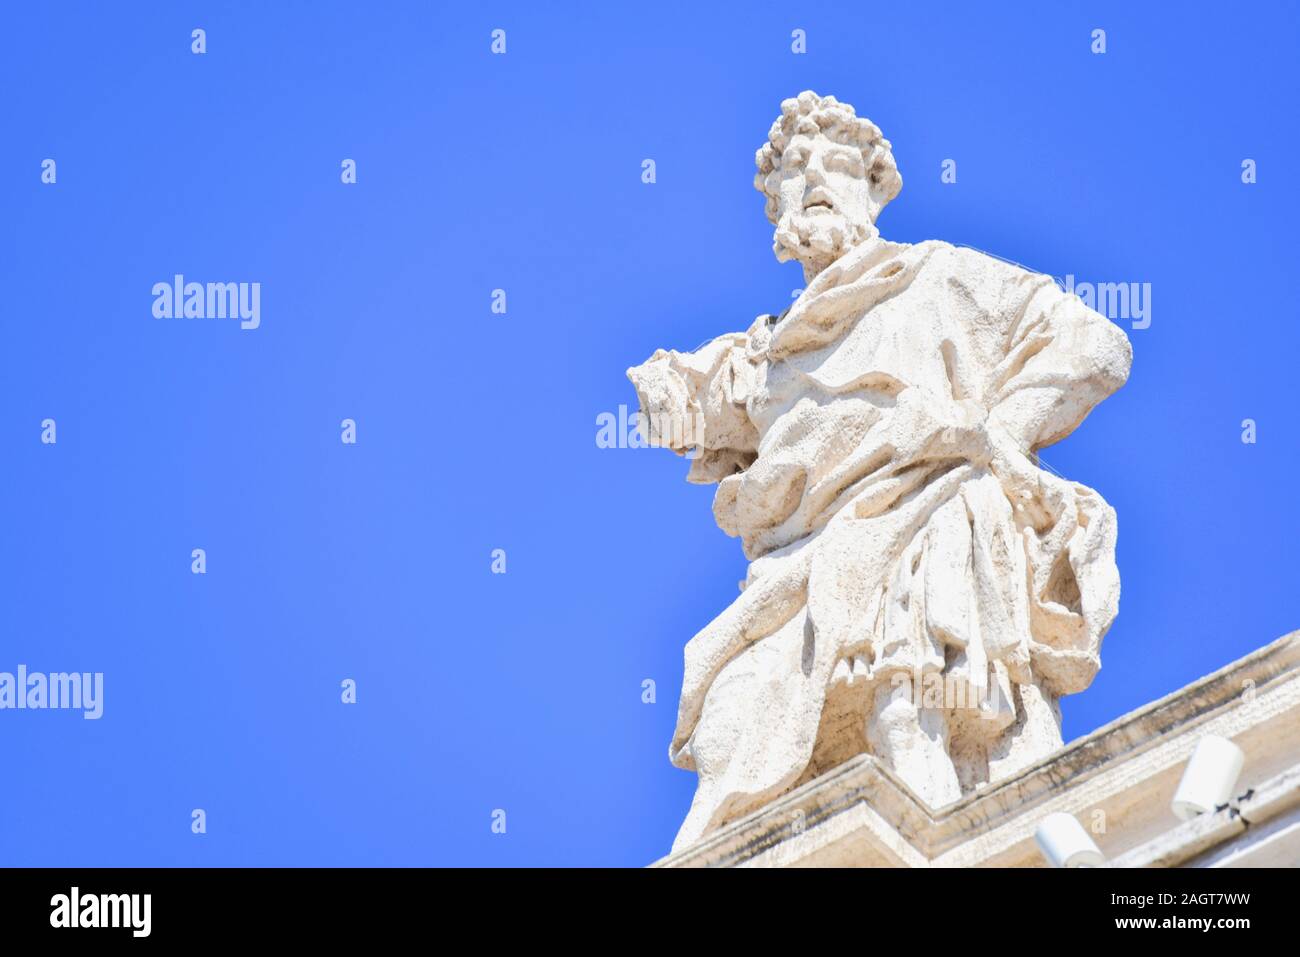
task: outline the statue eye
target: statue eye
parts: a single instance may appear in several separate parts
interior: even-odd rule
[[[833,165],[834,169],[859,177],[865,176],[866,171],[861,158],[845,154],[836,154]]]

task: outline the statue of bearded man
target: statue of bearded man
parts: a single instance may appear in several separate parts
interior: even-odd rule
[[[1086,689],[1100,666],[1099,646],[1119,607],[1115,513],[1094,490],[1040,469],[1036,451],[1071,434],[1094,406],[1126,382],[1132,353],[1125,333],[1044,276],[947,242],[895,243],[880,238],[874,221],[902,187],[889,141],[851,106],[806,92],[785,102],[757,158],[756,187],[765,194],[778,259],[801,262],[807,287],[785,314],[760,316],[746,332],[727,334],[690,353],[660,351],[630,372],[651,441],[692,455],[688,481],[717,484],[713,513],[724,532],[741,539],[750,564],[740,597],[689,642],[671,761],[699,773],[698,790],[673,848],[680,849],[859,753],[870,753],[917,797],[936,809],[1033,763],[1061,746],[1059,697]]]

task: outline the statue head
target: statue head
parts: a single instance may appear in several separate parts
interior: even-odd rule
[[[900,192],[902,184],[889,143],[869,119],[856,116],[853,106],[807,91],[781,103],[781,116],[772,124],[767,141],[757,152],[755,186],[766,195],[766,214],[775,227],[773,249],[779,261],[799,260],[809,279],[856,245],[877,235],[874,223],[882,208]]]

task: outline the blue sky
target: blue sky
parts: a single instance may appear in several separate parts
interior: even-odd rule
[[[0,158],[6,336],[0,355],[0,420],[5,518],[0,544],[0,670],[104,672],[104,717],[61,711],[1,711],[0,863],[26,865],[641,865],[665,853],[690,800],[695,778],[667,763],[685,641],[732,600],[745,566],[739,545],[712,525],[710,488],[687,485],[684,462],[663,451],[596,447],[596,415],[636,401],[623,373],[659,346],[686,349],[786,306],[801,274],[774,261],[752,161],[782,100],[807,88],[853,103],[891,138],[905,187],[877,224],[888,239],[966,243],[1059,277],[1152,284],[1151,326],[1132,331],[1131,381],[1044,458],[1060,473],[1098,489],[1118,511],[1122,604],[1092,689],[1063,703],[1066,738],[1079,736],[1300,626],[1296,298],[1297,10],[1259,3],[1224,17],[1221,5],[1075,5],[818,4],[484,5],[250,3],[10,4],[0,34],[5,143]],[[192,280],[260,282],[261,326],[153,319],[151,287],[179,273]],[[190,574],[193,548],[207,549],[207,574]],[[207,30],[207,53],[191,54],[191,29]],[[191,834],[191,809],[207,811],[207,834]],[[43,419],[57,420],[57,445],[40,443]],[[340,442],[341,419],[357,421],[357,444]],[[342,159],[357,161],[357,184],[340,183]],[[340,703],[342,679],[357,681],[357,704]],[[1090,53],[1091,30],[1106,29],[1107,53]],[[958,183],[939,182],[944,159],[957,160]],[[494,28],[506,30],[507,54],[489,52]],[[794,28],[807,31],[807,54],[790,52]],[[41,183],[43,159],[57,160],[57,183]],[[495,548],[506,549],[507,574],[490,573]],[[1257,161],[1258,183],[1240,182],[1245,158]],[[507,314],[490,311],[495,288],[507,290]],[[657,703],[641,703],[643,679],[657,681]],[[657,183],[640,182],[644,158],[656,160]],[[1257,421],[1257,443],[1241,442],[1244,418]],[[506,810],[506,834],[491,833],[493,810]]]

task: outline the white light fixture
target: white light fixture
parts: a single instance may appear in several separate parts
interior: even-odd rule
[[[1047,816],[1039,825],[1035,833],[1035,839],[1041,852],[1051,866],[1059,868],[1102,867],[1105,863],[1105,858],[1086,830],[1073,815],[1061,811]]]
[[[1171,805],[1173,812],[1183,821],[1189,820],[1201,814],[1209,813],[1226,804],[1232,796],[1244,763],[1244,752],[1230,740],[1216,735],[1205,735],[1198,743],[1187,765]]]

